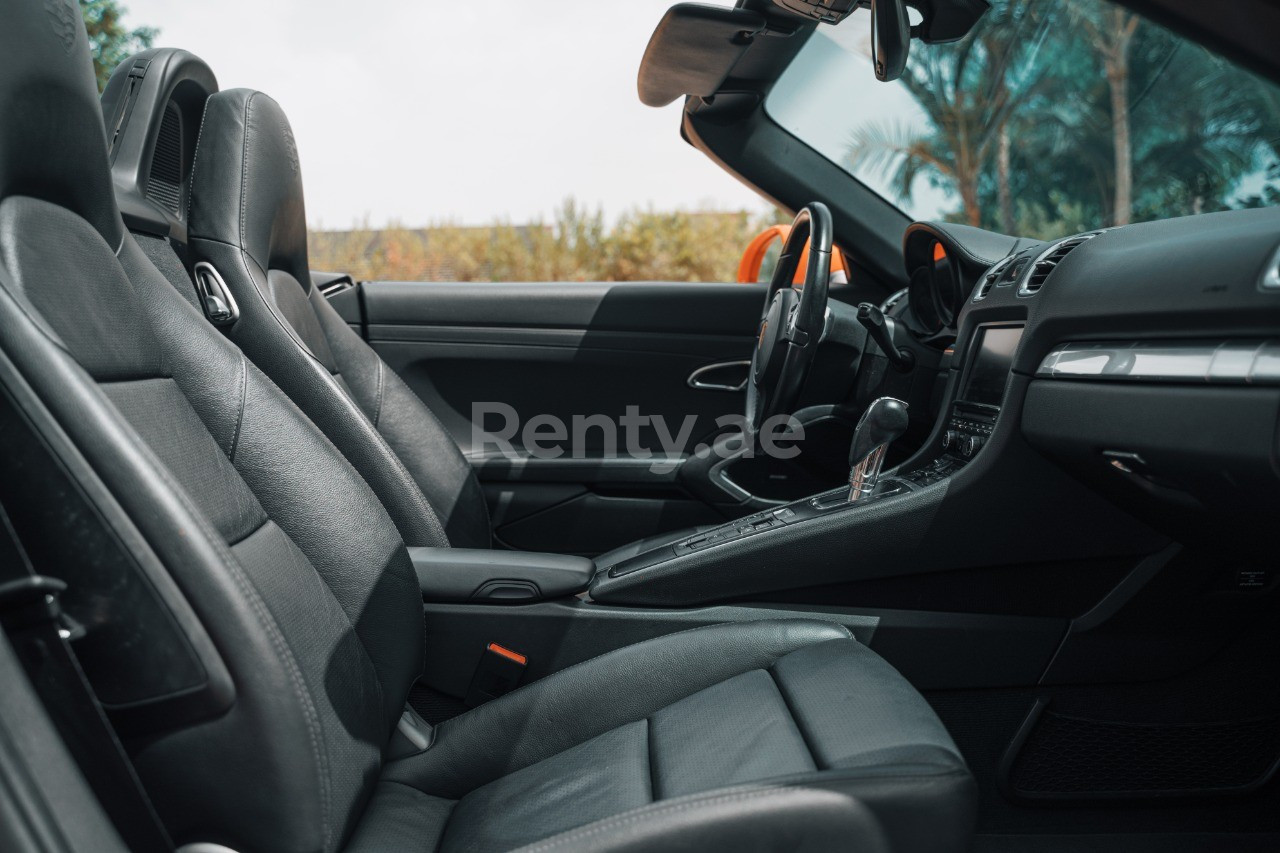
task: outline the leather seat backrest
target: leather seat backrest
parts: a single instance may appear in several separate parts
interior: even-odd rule
[[[114,201],[95,82],[80,10],[72,0],[15,0],[6,4],[0,35],[0,402],[35,425],[57,462],[46,478],[67,477],[74,487],[64,495],[27,494],[24,514],[61,536],[60,546],[72,550],[90,524],[107,532],[99,547],[127,555],[126,565],[152,592],[183,639],[169,650],[174,661],[191,651],[203,664],[205,682],[217,681],[216,712],[184,706],[182,695],[143,696],[137,701],[187,710],[131,729],[127,746],[175,842],[213,841],[239,849],[332,850],[341,846],[381,764],[382,752],[422,665],[422,614],[419,586],[396,528],[362,478],[309,420],[162,277],[126,231]],[[152,638],[133,617],[131,597],[103,596],[86,616],[85,652],[112,626],[135,630],[133,645],[141,650]],[[97,572],[110,567],[97,550],[80,555]],[[74,497],[93,511],[82,516],[67,511]],[[5,456],[4,466],[19,469],[30,460]]]
[[[305,209],[297,146],[290,126],[279,104],[261,92],[241,89],[221,92],[208,98],[192,180],[189,248],[191,260],[212,263],[232,292],[241,316],[226,329],[230,337],[323,429],[372,486],[410,544],[484,548],[492,545],[487,509],[478,481],[453,439],[410,389],[342,319],[313,284],[308,263]]]

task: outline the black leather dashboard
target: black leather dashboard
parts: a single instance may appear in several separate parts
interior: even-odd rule
[[[1027,441],[1139,517],[1181,539],[1223,537],[1234,548],[1262,547],[1267,519],[1280,507],[1280,484],[1275,465],[1280,391],[1271,380],[1266,341],[1280,333],[1280,290],[1264,285],[1280,242],[1280,210],[1248,210],[1181,218],[1108,230],[1074,248],[1032,296],[1018,295],[1019,286],[994,287],[968,310],[963,325],[1026,316],[1027,328],[1013,370],[1032,379],[1026,393],[1021,426]],[[1122,354],[1096,375],[1052,369],[1045,361],[1066,343],[1085,351],[1091,342],[1106,342]],[[1150,351],[1149,371],[1131,363]],[[1216,362],[1204,359],[1206,346],[1223,354]]]

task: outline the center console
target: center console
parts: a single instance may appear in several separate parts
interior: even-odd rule
[[[816,618],[843,623],[917,683],[935,690],[1034,684],[1058,649],[1078,602],[1107,588],[1119,567],[1115,556],[1155,554],[1167,541],[1134,528],[1132,519],[1104,500],[1087,500],[1082,487],[1022,439],[1022,403],[1031,377],[1011,371],[1013,353],[1023,342],[1023,330],[1002,317],[999,323],[969,325],[942,370],[942,389],[932,404],[928,439],[902,464],[893,458],[877,478],[871,464],[849,472],[839,446],[831,449],[826,485],[843,480],[846,485],[796,500],[751,506],[752,514],[692,534],[624,560],[598,564],[582,592],[587,567],[519,564],[476,565],[482,576],[502,584],[443,589],[435,580],[427,586],[429,687],[449,696],[466,697],[482,667],[502,664],[487,647],[495,643],[528,659],[525,682],[623,645],[705,624],[773,618]],[[862,464],[889,439],[893,418],[882,418],[877,431],[862,429],[848,454]],[[851,502],[853,486],[871,483]],[[1070,595],[1041,594],[1045,585]],[[1070,515],[1056,511],[1066,502],[1074,507]]]
[[[956,473],[977,455],[993,434],[1023,326],[995,324],[978,327],[969,349],[969,356],[942,437],[940,452],[922,463],[912,463],[907,470],[891,471],[852,500],[848,486],[753,514],[695,534],[670,545],[658,547],[602,569],[608,578],[619,578],[666,562],[779,529],[862,508],[870,503],[910,493],[934,485]],[[882,454],[884,446],[877,439],[871,443],[879,446]],[[856,434],[854,442],[856,453],[860,438]],[[859,469],[853,458],[855,480]],[[867,430],[860,424],[859,435]]]
[[[959,394],[951,405],[949,417],[942,439],[942,453],[933,460],[901,476],[914,484],[924,486],[938,482],[959,470],[981,450],[993,435],[1016,351],[1023,332],[1022,325],[985,325],[978,328],[971,346],[972,355],[963,376]]]

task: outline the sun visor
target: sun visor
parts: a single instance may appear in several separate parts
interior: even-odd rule
[[[638,77],[639,98],[646,106],[663,107],[683,96],[709,96],[715,93],[752,42],[752,36],[765,28],[766,20],[762,15],[748,10],[710,6],[692,3],[680,3],[670,8],[663,16],[649,42],[642,60]]]

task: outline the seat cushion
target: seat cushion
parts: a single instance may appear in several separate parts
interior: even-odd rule
[[[757,827],[757,839],[779,831],[776,849],[795,849],[807,832],[827,833],[830,821],[860,827],[871,850],[881,835],[896,851],[959,851],[966,847],[975,809],[973,782],[954,743],[927,703],[892,667],[839,626],[819,621],[760,621],[699,628],[627,647],[565,670],[438,726],[432,747],[387,766],[352,847],[370,851],[408,825],[417,839],[438,839],[442,852],[504,850],[570,835],[590,847],[581,835],[589,824],[616,822],[622,814],[645,842],[668,831],[673,816],[760,797],[753,809],[767,802],[813,826],[804,831],[785,819]],[[610,843],[619,843],[615,832],[600,830]]]

